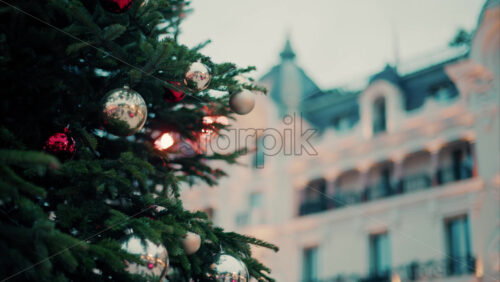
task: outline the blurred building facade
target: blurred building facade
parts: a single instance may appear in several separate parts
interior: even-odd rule
[[[363,88],[338,88],[323,92],[295,62],[295,54],[288,40],[281,54],[281,62],[260,80],[269,90],[267,97],[259,96],[253,112],[238,119],[235,129],[255,129],[256,151],[240,159],[245,166],[232,166],[225,169],[229,176],[216,188],[196,187],[183,195],[187,208],[210,211],[216,224],[272,242],[281,247],[278,253],[256,248],[254,254],[271,268],[278,281],[496,281],[500,275],[500,0],[486,2],[480,16],[470,46],[451,50],[411,65],[389,66],[372,76]],[[315,136],[309,139],[308,129],[317,129]],[[312,148],[301,145],[310,140]]]

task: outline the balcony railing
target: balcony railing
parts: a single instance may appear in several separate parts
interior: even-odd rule
[[[396,268],[394,271],[401,279],[401,281],[417,281],[433,279],[446,277],[459,276],[473,274],[475,271],[475,258],[471,255],[463,257],[452,257],[440,260],[429,261],[423,263],[417,262],[413,262],[407,265]]]
[[[388,183],[384,182],[359,190],[342,191],[342,189],[337,189],[334,193],[328,197],[322,196],[312,199],[306,199],[299,205],[299,216],[316,213],[331,209],[336,209],[355,204],[374,201],[398,195],[411,193],[421,190],[430,189],[432,186],[432,178],[430,174],[416,174],[407,176],[395,183]],[[463,163],[462,164],[439,169],[436,176],[438,185],[442,185],[448,183],[468,179],[472,177],[472,169],[471,165],[467,165]]]
[[[299,211],[299,215],[305,215],[309,214],[316,213],[327,210],[328,208],[328,199],[322,198],[318,199],[305,201],[301,203]]]
[[[317,280],[317,282],[390,282],[392,277],[398,277],[400,281],[432,281],[441,278],[463,276],[475,273],[475,258],[470,255],[469,256],[461,257],[447,258],[440,260],[435,260],[424,262],[414,262],[392,269],[385,274],[371,275],[364,277],[355,274],[345,275],[340,275],[327,279]]]
[[[432,182],[429,174],[418,174],[414,175],[408,176],[402,179],[401,183],[401,187],[402,193],[407,193],[426,189],[431,187]]]
[[[472,167],[473,166],[462,163],[461,164],[455,165],[450,166],[439,169],[437,173],[437,179],[439,184],[444,184],[456,181],[467,179],[472,177]]]

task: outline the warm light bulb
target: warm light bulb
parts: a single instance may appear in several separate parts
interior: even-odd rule
[[[210,116],[204,116],[203,119],[203,123],[206,125],[211,124],[215,122],[215,118]]]
[[[165,150],[172,146],[174,143],[174,139],[170,133],[163,133],[154,143],[156,149],[161,150]]]

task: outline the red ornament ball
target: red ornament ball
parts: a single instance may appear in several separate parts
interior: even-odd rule
[[[106,11],[114,13],[121,13],[125,12],[129,10],[132,4],[133,0],[100,0],[101,5]]]
[[[49,137],[45,144],[43,148],[46,152],[54,155],[60,159],[65,160],[71,159],[74,155],[76,150],[76,145],[75,141],[69,134],[69,130],[65,129],[64,133],[57,133]]]
[[[181,91],[177,91],[168,87],[164,86],[165,92],[165,100],[168,102],[178,102],[185,98],[185,93]],[[179,82],[169,82],[177,86],[181,86],[181,83]]]

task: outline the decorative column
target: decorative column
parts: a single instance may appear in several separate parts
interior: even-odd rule
[[[324,173],[323,176],[326,181],[326,189],[325,194],[326,192],[328,198],[327,203],[327,209],[331,209],[335,207],[336,205],[334,197],[335,190],[336,188],[337,180],[339,173],[340,172],[336,169],[330,169],[329,171]]]
[[[441,142],[433,142],[427,146],[427,149],[430,153],[431,160],[430,161],[430,168],[431,180],[432,186],[436,186],[439,185],[438,177],[439,165],[439,153],[443,143]]]
[[[393,172],[392,182],[393,180],[391,192],[399,194],[403,192],[403,163],[406,155],[402,152],[399,152],[395,154],[391,157],[394,167]]]
[[[361,201],[365,202],[369,200],[368,182],[369,178],[369,172],[372,165],[372,163],[370,162],[365,162],[358,165],[357,168],[360,174],[360,185],[362,190],[361,191]]]

